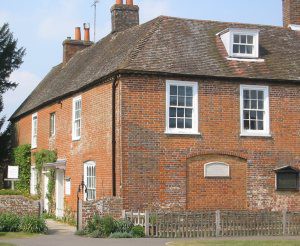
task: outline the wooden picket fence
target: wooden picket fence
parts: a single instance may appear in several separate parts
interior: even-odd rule
[[[123,212],[124,217],[131,220],[136,225],[140,225],[144,227],[146,236],[152,237],[171,238],[184,238],[207,237],[225,237],[248,236],[259,236],[300,235],[300,212],[289,212],[285,211],[281,212],[268,212],[264,211],[260,212],[242,211],[219,211],[197,212],[151,212],[147,211],[143,212]]]

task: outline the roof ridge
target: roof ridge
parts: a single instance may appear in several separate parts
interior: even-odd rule
[[[123,68],[124,68],[128,66],[137,56],[139,53],[143,48],[147,42],[159,28],[161,23],[165,18],[164,16],[160,16],[158,17],[157,17],[155,22],[154,23],[153,27],[150,28],[149,31],[147,31],[145,35],[144,35],[138,40],[134,46],[129,52],[127,57],[129,57],[119,66]]]

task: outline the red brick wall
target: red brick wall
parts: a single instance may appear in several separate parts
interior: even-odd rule
[[[165,135],[165,79],[156,77],[130,77],[122,79],[122,153],[123,183],[122,189],[125,209],[138,209],[158,207],[178,210],[189,208],[194,210],[206,208],[211,205],[216,209],[240,209],[244,208],[278,210],[285,208],[292,210],[300,210],[300,197],[299,192],[275,192],[275,174],[273,170],[277,166],[290,165],[300,168],[299,156],[300,142],[299,133],[300,111],[299,86],[290,84],[270,84],[270,125],[272,137],[268,138],[260,137],[240,137],[240,83],[229,81],[199,80],[199,130],[202,136],[184,135]],[[235,162],[231,162],[235,178],[226,181],[204,181],[202,174],[200,180],[194,178],[188,182],[188,172],[187,163],[192,155],[204,159],[199,165],[209,162],[204,155],[208,154],[243,157],[247,164],[243,163],[241,169],[237,170]],[[211,189],[195,194],[192,204],[187,203],[190,196],[188,187],[198,187],[204,185],[220,187],[220,183],[228,185],[227,190],[230,197],[224,197],[217,200],[217,204],[213,204],[216,197],[215,190]],[[237,201],[232,202],[234,195],[238,196]],[[209,201],[202,201],[204,196]],[[241,190],[236,190],[237,184]],[[250,82],[244,84],[255,84]],[[245,184],[247,191],[245,195]]]
[[[67,160],[65,177],[71,177],[71,196],[64,196],[68,206],[75,210],[76,208],[76,193],[83,176],[83,166],[86,161],[94,161],[96,164],[96,193],[97,199],[112,195],[112,180],[111,175],[112,171],[111,164],[111,117],[111,102],[111,83],[107,83],[80,94],[82,97],[82,129],[81,140],[77,141],[72,141],[72,103],[73,97],[69,98],[58,103],[42,109],[38,111],[38,133],[37,150],[44,149],[52,149],[57,151],[58,158]],[[19,144],[31,143],[31,114],[17,122],[18,130],[18,136]],[[56,112],[56,134],[55,138],[49,139],[50,119],[50,113]],[[117,194],[119,194],[119,189],[120,185],[117,185]],[[118,173],[117,179],[120,184],[120,176]],[[117,99],[119,98],[117,89]],[[119,165],[116,170],[119,171]]]
[[[293,24],[300,25],[300,0],[283,0],[283,23],[285,27],[287,27],[291,24]]]

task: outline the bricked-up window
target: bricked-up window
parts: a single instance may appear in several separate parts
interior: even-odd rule
[[[166,133],[173,134],[199,134],[198,131],[198,82],[176,81],[167,81],[166,96],[166,103],[167,107],[166,112]]]
[[[269,123],[269,96],[268,87],[264,86],[241,85],[240,95],[241,105],[241,135],[252,136],[270,136]]]
[[[36,113],[32,115],[32,135],[31,144],[31,148],[37,148],[37,133],[38,121],[38,117],[37,113]]]
[[[91,161],[84,164],[84,181],[87,188],[87,192],[86,192],[84,197],[87,201],[96,199],[96,166],[94,162]]]
[[[55,130],[56,124],[55,126],[56,122],[56,115],[55,113],[51,113],[50,116],[50,137],[55,136]]]
[[[299,170],[297,170],[293,168],[288,166],[277,170],[275,170],[276,174],[276,189],[280,191],[289,190],[299,190]]]
[[[72,140],[79,140],[81,137],[81,120],[82,104],[82,100],[81,96],[80,96],[73,99],[73,118],[72,135]]]

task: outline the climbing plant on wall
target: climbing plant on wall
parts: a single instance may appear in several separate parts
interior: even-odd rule
[[[14,149],[13,153],[13,157],[15,165],[19,166],[19,181],[17,181],[15,186],[17,190],[18,190],[25,193],[29,193],[30,189],[30,180],[31,160],[31,146],[26,144],[27,145],[21,145]]]
[[[41,196],[41,181],[43,165],[47,163],[52,163],[56,161],[57,159],[57,155],[55,151],[45,150],[40,150],[34,154],[35,161],[35,165],[37,172],[37,187],[36,187],[38,195]],[[52,169],[47,174],[49,179],[46,196],[49,202],[49,206],[50,212],[53,208],[54,204],[54,199],[53,199],[55,187],[55,171],[56,170]]]

